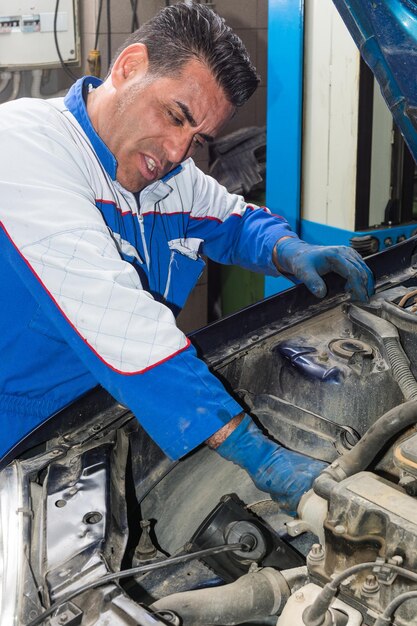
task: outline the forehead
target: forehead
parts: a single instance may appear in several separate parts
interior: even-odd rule
[[[196,127],[209,124],[213,132],[232,116],[235,110],[233,105],[227,99],[223,89],[218,83],[209,69],[204,64],[197,60],[192,60],[187,62],[176,76],[165,76],[156,78],[153,84],[156,94],[161,103],[168,106],[177,106],[180,102],[189,109],[196,123]]]

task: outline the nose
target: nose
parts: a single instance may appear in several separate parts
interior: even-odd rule
[[[180,163],[190,156],[193,151],[193,142],[194,134],[191,129],[180,128],[177,132],[172,132],[165,142],[165,149],[166,157],[171,163],[176,164]]]

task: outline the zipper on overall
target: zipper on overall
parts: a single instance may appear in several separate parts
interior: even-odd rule
[[[145,260],[146,265],[149,273],[150,267],[150,260],[149,253],[146,241],[144,225],[144,219],[142,215],[138,214],[138,219],[140,230],[143,249]]]

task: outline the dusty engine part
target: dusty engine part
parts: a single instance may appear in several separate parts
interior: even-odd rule
[[[360,309],[356,306],[352,305],[348,307],[349,317],[358,325],[373,336],[379,343],[384,351],[392,369],[393,375],[400,388],[403,393],[406,400],[417,398],[417,382],[409,366],[409,361],[401,345],[398,330],[393,324],[387,321]]]
[[[167,596],[153,604],[150,608],[156,611],[168,609],[180,615],[182,626],[209,626],[213,624],[234,625],[272,615],[278,614],[290,596],[290,590],[282,575],[273,568],[265,568],[251,573],[247,573],[234,582],[217,588],[196,590]]]
[[[317,481],[325,500],[311,491],[301,499],[296,520],[285,516],[269,495],[257,489],[244,471],[204,446],[175,463],[166,458],[140,428],[131,413],[98,391],[86,402],[73,406],[34,434],[34,444],[0,473],[0,551],[9,557],[0,561],[0,626],[27,626],[54,604],[53,624],[61,619],[99,626],[109,622],[122,625],[179,624],[183,616],[196,626],[203,612],[217,613],[225,624],[254,617],[259,624],[306,626],[306,619],[334,626],[417,626],[417,576],[410,578],[410,571],[417,568],[417,446],[415,401],[406,402],[417,374],[417,316],[412,309],[417,277],[412,261],[413,243],[404,244],[411,258],[403,269],[404,251],[390,251],[389,271],[382,271],[383,289],[364,305],[345,306],[345,297],[330,287],[329,298],[319,302],[300,287],[259,305],[202,331],[198,336],[209,365],[270,435],[284,445],[336,464]],[[180,555],[191,536],[198,546],[244,542],[225,558],[180,563],[108,584],[99,584],[103,577],[135,565],[152,565],[168,556]],[[309,347],[303,367],[295,367],[277,348],[278,344]],[[337,589],[337,601],[322,602],[321,596],[335,576],[343,579]],[[383,340],[392,337],[403,352],[399,361],[391,357]],[[310,376],[312,366],[314,372],[340,371],[338,379]],[[71,589],[79,592],[71,601],[62,602]],[[80,593],[92,580],[97,586]],[[189,614],[180,606],[189,601]],[[235,492],[237,499],[223,496]],[[390,275],[393,266],[399,274]]]
[[[400,434],[408,427],[417,422],[417,400],[411,400],[392,409],[377,420],[354,447],[329,466],[315,481],[314,489],[317,494],[327,498],[332,488],[332,483],[353,475],[368,467],[369,465],[393,437]]]
[[[247,392],[244,397],[252,412],[265,428],[278,440],[291,449],[310,455],[317,450],[315,457],[327,462],[331,462],[341,454],[351,449],[360,438],[358,433],[349,426],[341,425],[329,419],[316,414],[304,408],[295,405],[281,398],[268,394],[251,395]]]
[[[297,509],[298,519],[292,521],[288,521],[286,525],[287,531],[290,536],[295,537],[304,532],[312,532],[318,537],[321,543],[324,543],[324,522],[328,513],[328,505],[327,501],[316,494],[313,490],[310,490],[302,496]]]
[[[402,471],[417,480],[417,436],[415,434],[403,441],[394,449],[394,462]]]
[[[277,626],[307,626],[304,617],[306,610],[312,603],[321,591],[321,587],[310,582],[309,584],[299,589],[291,596],[277,622]],[[361,626],[363,623],[362,614],[348,604],[338,599],[333,602],[325,619],[319,626]]]
[[[243,550],[213,556],[205,559],[205,563],[219,576],[227,582],[231,582],[248,571],[252,563],[282,569],[287,569],[303,565],[304,560],[301,554],[276,534],[267,524],[245,508],[242,503],[235,494],[230,494],[223,497],[221,501],[199,527],[190,542],[193,548],[203,549],[224,543],[244,543],[247,547]]]
[[[343,599],[356,605],[360,604],[364,611],[369,609],[377,615],[397,596],[409,589],[409,582],[383,566],[385,561],[404,566],[407,570],[415,571],[417,564],[417,501],[409,496],[399,487],[369,472],[361,472],[334,484],[329,494],[329,509],[328,516],[324,524],[325,534],[325,556],[322,560],[307,559],[310,574],[314,579],[329,581],[334,574],[342,572],[352,566],[367,561],[372,562],[381,559],[381,568],[376,580],[373,584],[366,578],[371,573],[365,571],[343,588]],[[403,604],[397,612],[396,623],[410,626],[417,623],[417,602],[413,600]]]

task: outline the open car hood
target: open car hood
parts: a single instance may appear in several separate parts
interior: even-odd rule
[[[400,129],[415,160],[417,159],[417,4],[411,0],[333,0],[360,51],[362,56],[373,72],[396,123]]]

